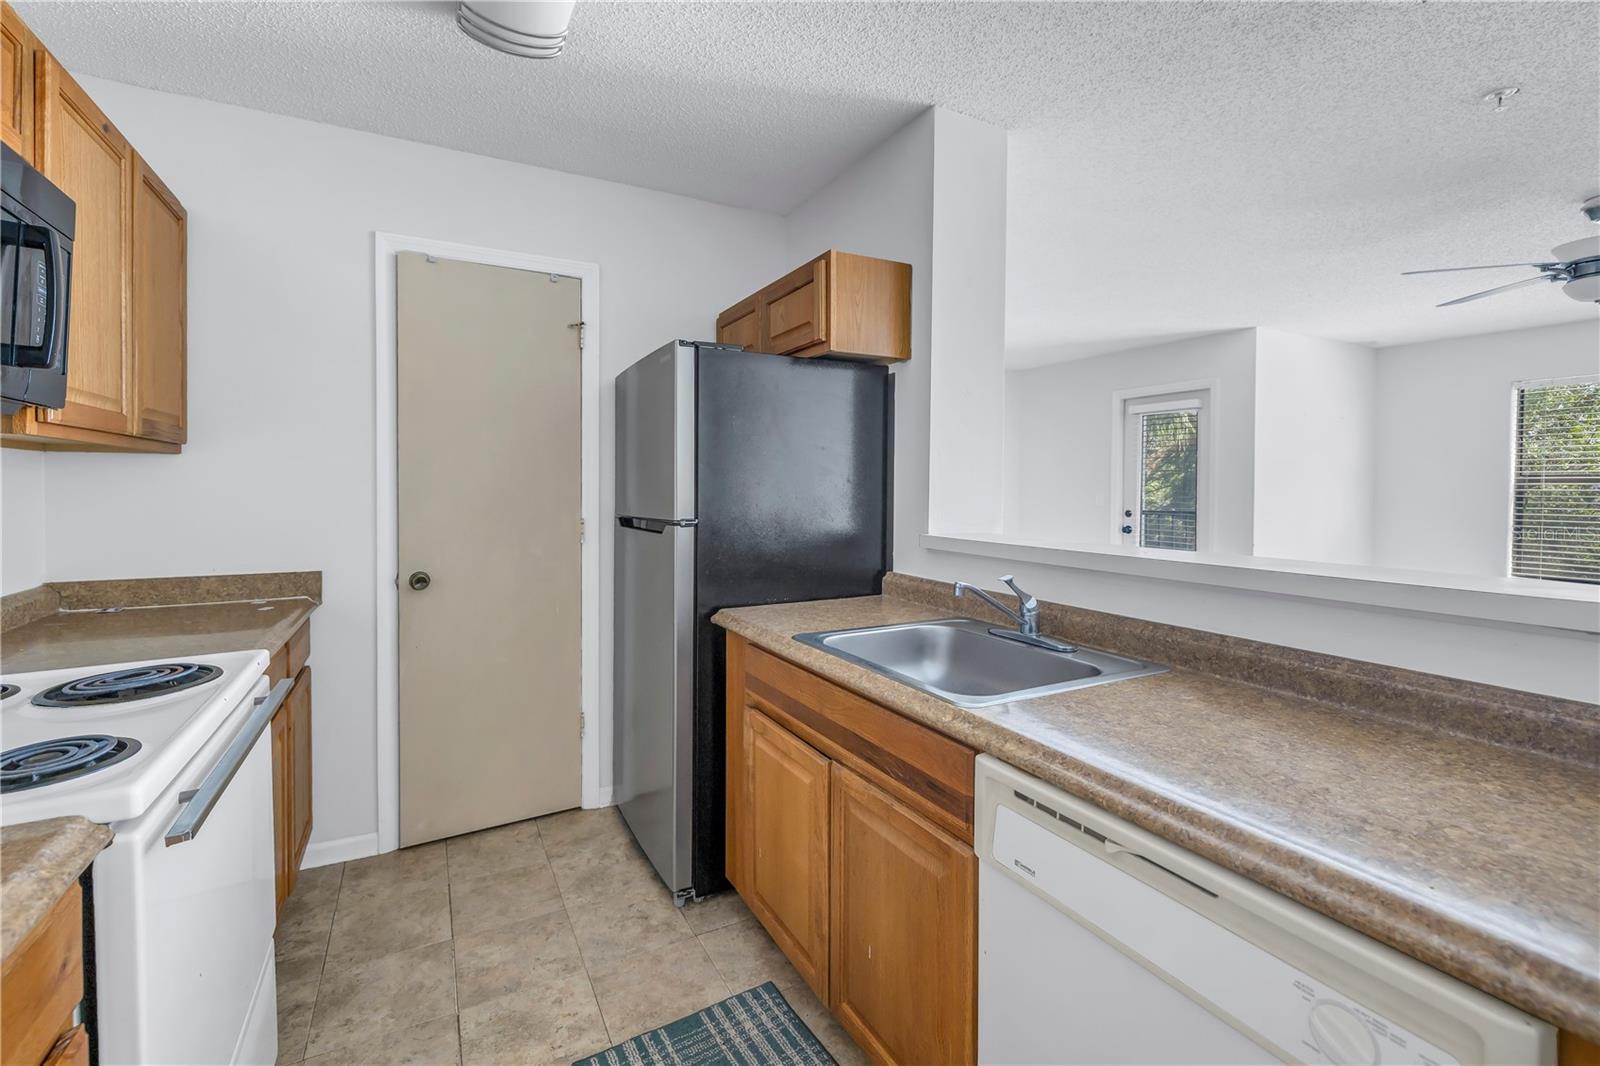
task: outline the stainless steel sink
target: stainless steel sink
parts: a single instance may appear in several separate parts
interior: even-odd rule
[[[889,626],[799,634],[795,639],[964,708],[978,708],[1164,672],[1166,667],[1087,648],[1059,651],[1033,646],[995,634],[996,626],[971,619],[958,618]]]

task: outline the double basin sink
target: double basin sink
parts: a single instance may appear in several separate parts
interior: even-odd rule
[[[1166,667],[1091,649],[1060,645],[1063,650],[1022,642],[1004,629],[972,619],[958,618],[866,628],[800,634],[794,639],[964,708],[975,709],[1164,672]]]

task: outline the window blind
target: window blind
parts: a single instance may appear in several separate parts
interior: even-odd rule
[[[1140,508],[1140,543],[1142,547],[1195,551],[1197,547],[1197,505],[1199,412],[1195,410],[1170,410],[1140,415],[1141,465]]]
[[[1600,380],[1585,378],[1523,384],[1517,388],[1513,496],[1512,575],[1600,585]]]

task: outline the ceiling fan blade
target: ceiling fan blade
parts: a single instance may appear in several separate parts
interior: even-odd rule
[[[1494,264],[1490,265],[1406,271],[1402,272],[1402,276],[1438,273],[1521,267],[1531,267],[1541,270],[1546,270],[1561,264],[1528,262],[1524,263]]]
[[[1528,278],[1441,303],[1437,306],[1442,308],[1476,300],[1499,293],[1533,284],[1563,280],[1559,275],[1543,274],[1536,277]]]

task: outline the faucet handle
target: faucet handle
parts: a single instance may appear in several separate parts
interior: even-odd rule
[[[1024,611],[1037,610],[1038,602],[1035,597],[1021,589],[1016,583],[1013,575],[1008,574],[1001,576],[1000,580],[1009,587],[1016,596],[1019,602],[1019,607]]]

